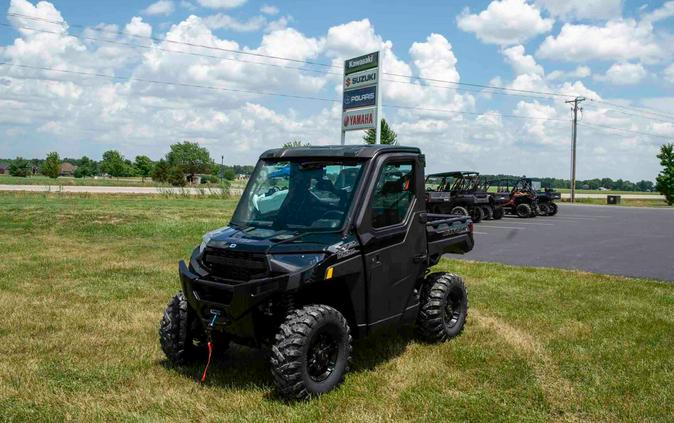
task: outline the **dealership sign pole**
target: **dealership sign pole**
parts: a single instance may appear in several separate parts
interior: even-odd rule
[[[381,69],[379,65],[379,51],[345,60],[344,67],[343,90],[343,100],[341,144],[345,145],[345,135],[347,131],[355,130],[376,129],[376,143],[380,145],[380,138],[381,126],[380,122],[381,110],[381,96],[379,80]]]

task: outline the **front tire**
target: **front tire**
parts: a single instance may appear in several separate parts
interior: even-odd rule
[[[348,370],[351,357],[351,335],[347,321],[339,311],[326,305],[310,305],[290,312],[285,321],[280,327],[271,350],[271,369],[278,391],[285,399],[300,400],[325,393],[339,386],[343,381],[344,375]]]
[[[515,210],[518,217],[522,218],[526,218],[531,217],[532,213],[532,209],[529,205],[525,203],[518,204]]]
[[[538,215],[541,216],[548,216],[550,213],[550,209],[548,204],[543,203],[538,205]]]
[[[550,203],[549,206],[549,211],[548,216],[552,216],[556,215],[558,211],[558,207],[556,203]]]
[[[502,207],[495,207],[493,213],[493,218],[494,220],[498,220],[502,219],[504,215],[504,211]]]
[[[494,215],[493,210],[491,206],[482,206],[483,213],[485,221],[486,220],[492,220]]]
[[[417,329],[420,337],[428,342],[443,342],[460,335],[464,327],[468,312],[468,301],[466,288],[461,277],[443,272],[430,274],[425,280],[421,290],[420,309],[417,319]]]
[[[160,324],[159,334],[161,347],[167,358],[173,363],[178,365],[182,365],[194,362],[205,357],[205,334],[201,323],[196,315],[187,302],[183,293],[179,291],[171,300],[168,304]]]

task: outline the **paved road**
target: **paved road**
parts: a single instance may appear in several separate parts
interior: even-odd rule
[[[598,206],[560,204],[558,216],[550,217],[538,217],[531,219],[521,219],[514,217],[505,217],[498,221],[485,221],[475,225],[476,248],[463,257],[473,260],[496,262],[519,265],[576,269],[594,272],[674,281],[674,209]]]

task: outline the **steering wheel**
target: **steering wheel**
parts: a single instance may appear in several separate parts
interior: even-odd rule
[[[268,189],[268,190],[265,194],[265,196],[269,196],[274,194],[275,193],[279,191],[279,188],[274,186],[273,186]]]
[[[321,215],[320,219],[325,219],[340,220],[344,217],[344,213],[343,211],[335,210],[328,210],[330,211],[326,211],[323,215]]]

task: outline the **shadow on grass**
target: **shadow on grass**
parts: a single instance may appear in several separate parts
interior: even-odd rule
[[[205,385],[234,390],[267,391],[264,395],[265,399],[276,402],[287,402],[276,393],[269,366],[268,353],[263,349],[254,349],[232,344],[227,351],[215,351]],[[348,374],[360,373],[373,371],[377,366],[402,354],[410,343],[415,339],[413,327],[404,327],[396,331],[385,331],[354,341],[351,366]],[[185,378],[186,382],[199,383],[206,362],[204,357],[203,361],[187,366],[177,366],[165,359],[161,360],[159,364],[168,370],[179,374]]]

